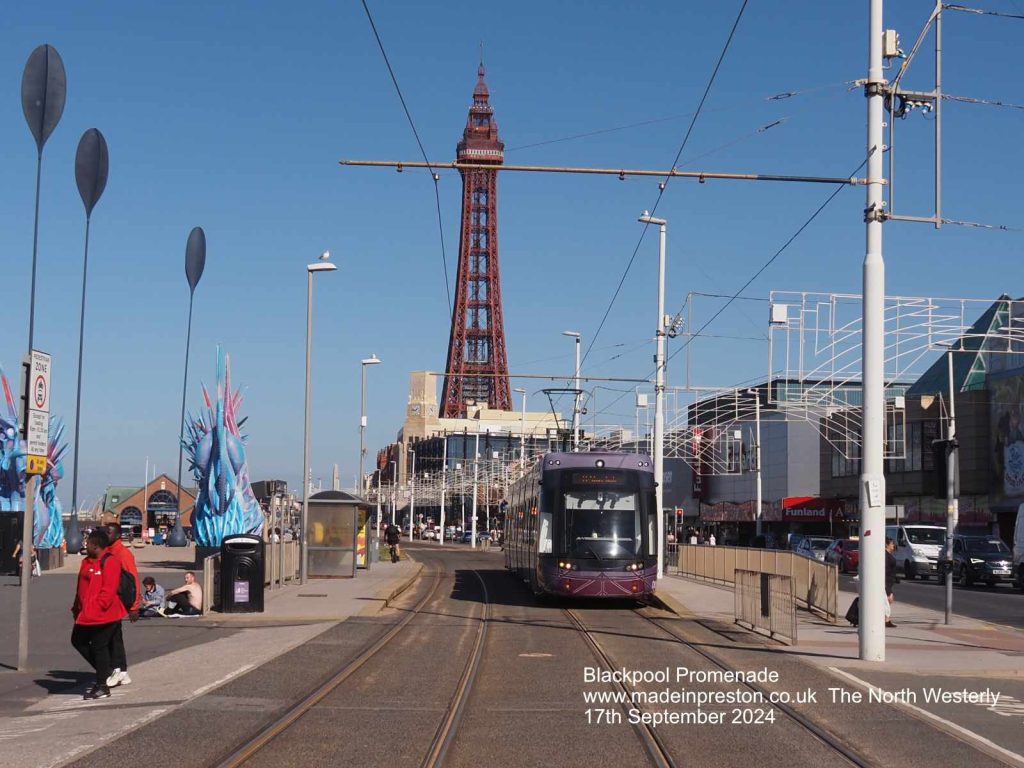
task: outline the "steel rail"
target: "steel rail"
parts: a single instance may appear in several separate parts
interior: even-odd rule
[[[414,161],[366,160],[342,160],[338,165],[362,167],[394,167],[399,173],[406,168],[427,168],[433,171],[437,169],[458,170],[518,171],[523,172],[580,174],[593,175],[613,175],[625,180],[626,176],[697,179],[701,183],[708,179],[725,180],[815,183],[835,185],[866,185],[867,179],[855,177],[830,177],[778,174],[736,173],[701,171],[684,171],[674,168],[667,170],[629,169],[519,165],[499,163],[470,163],[458,162],[426,163]]]
[[[640,738],[654,765],[660,768],[676,768],[676,764],[659,734],[649,725],[642,723],[633,724],[634,730]],[[593,636],[591,632],[572,609],[562,609],[570,621],[581,634],[587,643],[595,657],[610,672],[616,669],[614,662]],[[630,699],[632,691],[623,682],[616,681],[614,684]],[[628,711],[629,707],[624,701],[620,706],[624,711]],[[642,708],[634,704],[633,708],[642,711]]]
[[[454,742],[457,729],[462,717],[479,668],[482,657],[488,629],[490,607],[489,594],[483,577],[476,570],[472,572],[480,582],[483,592],[484,601],[479,622],[479,629],[474,647],[446,714],[435,735],[429,751],[421,764],[425,768],[433,768],[443,765],[449,749]]]
[[[867,762],[828,731],[815,723],[788,704],[776,702],[771,702],[770,706],[778,709],[804,729],[809,732],[819,741],[837,753],[851,764],[863,768],[869,768],[872,764]],[[641,609],[634,609],[634,613],[691,650],[695,652],[720,669],[729,672],[736,671],[714,654],[696,646],[694,642],[685,638],[671,629],[664,626],[655,619],[641,613]],[[767,702],[769,698],[769,690],[757,684],[743,681],[742,685],[762,695]]]
[[[425,596],[403,619],[325,682],[297,702],[278,718],[260,731],[256,735],[217,764],[217,768],[236,768],[246,762],[332,692],[381,650],[403,629],[411,622],[434,596],[441,581],[442,569],[436,569],[433,573],[433,583]]]

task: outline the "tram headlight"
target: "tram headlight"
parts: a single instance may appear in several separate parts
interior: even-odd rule
[[[636,571],[640,570],[644,567],[642,561],[637,563],[632,563],[626,566],[626,571]]]
[[[561,562],[561,560],[558,564],[559,568],[565,570],[572,570],[574,567],[573,563],[569,562]]]

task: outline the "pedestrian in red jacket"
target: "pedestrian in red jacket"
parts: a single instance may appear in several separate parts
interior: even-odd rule
[[[142,591],[135,559],[133,554],[121,541],[121,525],[114,521],[105,526],[110,543],[108,552],[118,560],[123,570],[132,574],[136,585],[135,598],[128,614],[131,623],[137,622],[139,603]],[[111,664],[113,669],[107,681],[108,687],[131,684],[131,680],[128,671],[123,635],[123,622],[118,621],[111,643]]]
[[[87,556],[82,562],[78,577],[76,594],[72,609],[75,623],[71,639],[72,644],[96,671],[96,682],[84,695],[84,699],[99,699],[109,697],[110,692],[107,681],[111,673],[111,643],[115,629],[127,613],[118,595],[121,570],[120,562],[113,556],[103,558],[108,549],[108,539],[105,531],[97,530],[90,533],[86,541]]]

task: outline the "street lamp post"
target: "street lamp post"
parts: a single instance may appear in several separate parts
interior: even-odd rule
[[[441,481],[440,512],[439,516],[440,520],[440,534],[438,538],[439,544],[443,545],[444,541],[445,527],[445,511],[447,483],[447,449],[448,447],[447,434],[443,432],[443,453],[442,458]]]
[[[659,251],[658,284],[655,368],[655,410],[652,459],[654,464],[654,476],[656,488],[657,529],[658,543],[657,552],[658,556],[657,579],[663,578],[665,526],[663,510],[663,461],[664,417],[665,340],[666,336],[664,307],[665,279],[666,220],[653,217],[646,211],[637,219],[642,223],[659,226]]]
[[[474,459],[473,490],[471,531],[471,548],[476,549],[476,542],[478,494],[479,466],[479,442],[480,432],[478,427],[475,440]]]
[[[578,434],[580,391],[580,369],[581,333],[573,331],[563,331],[562,335],[575,339],[575,363],[574,386],[575,391],[574,396],[572,431],[572,444],[574,452],[578,450]]]
[[[412,460],[410,478],[410,502],[409,525],[409,537],[410,543],[413,539],[414,522],[415,508],[415,467],[416,455],[414,450],[409,450],[412,455]]]
[[[311,384],[312,315],[313,275],[317,272],[328,272],[336,270],[337,266],[329,261],[330,251],[324,251],[317,262],[307,265],[307,315],[305,381],[304,412],[303,469],[303,479],[304,487],[301,523],[301,531],[300,584],[306,584],[308,577],[309,536],[308,531],[308,506],[310,491],[308,480],[310,470],[309,463],[309,440],[310,418]]]
[[[520,440],[520,467],[525,466],[525,442],[526,420],[526,400],[527,392],[525,388],[515,388],[514,391],[522,395],[522,406]]]
[[[369,358],[361,360],[360,420],[360,426],[359,433],[360,437],[359,456],[359,482],[361,495],[366,493],[366,482],[364,476],[364,460],[366,451],[364,445],[364,436],[367,420],[365,413],[365,382],[366,366],[371,365],[380,364],[382,361],[374,354]]]

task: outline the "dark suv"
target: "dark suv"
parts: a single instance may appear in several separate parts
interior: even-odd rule
[[[971,586],[977,581],[986,582],[990,587],[1001,581],[1009,582],[1012,577],[1012,554],[1008,546],[998,538],[987,536],[972,536],[956,535],[953,541],[953,577],[962,585]],[[945,567],[945,552],[940,557],[940,567]]]

